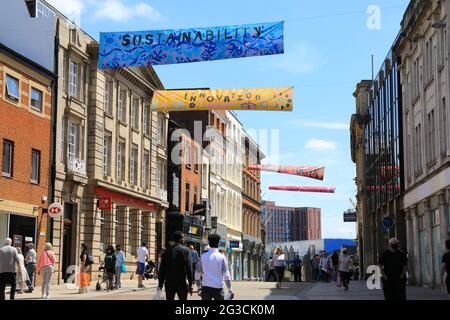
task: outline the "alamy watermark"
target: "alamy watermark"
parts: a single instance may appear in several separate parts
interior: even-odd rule
[[[369,16],[366,23],[368,29],[371,30],[380,30],[381,28],[381,9],[379,6],[375,5],[370,5],[367,9],[366,13],[370,15]]]

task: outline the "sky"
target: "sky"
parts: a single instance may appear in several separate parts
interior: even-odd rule
[[[409,0],[317,0],[313,1],[301,0],[234,0],[223,1],[200,0],[196,1],[172,0],[46,0],[78,24],[94,38],[99,39],[99,32],[153,30],[230,25],[265,22],[285,21],[284,54],[269,56],[163,66],[154,67],[166,89],[191,87],[236,88],[294,87],[294,108],[293,112],[237,111],[238,117],[247,131],[259,133],[268,130],[268,142],[261,133],[254,137],[268,156],[264,163],[288,165],[325,165],[325,181],[318,181],[302,177],[269,173],[262,174],[262,199],[274,201],[279,205],[298,207],[317,207],[322,209],[322,238],[356,238],[355,223],[343,223],[343,212],[352,207],[349,198],[355,199],[356,187],[354,179],[356,175],[355,166],[351,161],[349,123],[351,115],[355,110],[354,92],[356,84],[363,79],[371,79],[371,55],[374,55],[375,74],[380,67],[399,31],[401,19]],[[336,186],[335,194],[323,194],[271,191],[267,190],[269,185]]]

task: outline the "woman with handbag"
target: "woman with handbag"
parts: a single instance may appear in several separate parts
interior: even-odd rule
[[[88,288],[90,285],[90,273],[91,263],[89,254],[87,246],[83,243],[81,244],[82,248],[82,251],[80,255],[80,286],[79,293],[82,294],[88,293]]]
[[[114,285],[115,289],[117,289],[121,288],[121,274],[127,272],[127,270],[125,266],[125,255],[123,251],[121,249],[120,245],[116,245],[116,254],[115,275],[115,281]]]
[[[46,243],[45,245],[44,252],[40,255],[37,266],[36,271],[40,275],[42,271],[42,279],[43,281],[41,291],[42,289],[42,298],[49,298],[50,287],[51,281],[54,271],[54,267],[56,259],[54,254],[52,250],[52,243]]]

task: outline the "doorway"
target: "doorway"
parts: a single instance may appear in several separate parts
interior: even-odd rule
[[[31,243],[37,245],[35,236],[36,234],[36,217],[29,217],[12,214],[10,214],[9,221],[9,236],[13,241],[13,246],[21,248],[22,253],[26,254],[26,250],[25,243]]]
[[[75,264],[73,257],[73,240],[74,236],[73,227],[73,221],[75,206],[74,204],[66,203],[64,205],[64,216],[63,239],[63,251],[61,275],[65,283],[70,275],[66,273],[67,268],[71,265]]]

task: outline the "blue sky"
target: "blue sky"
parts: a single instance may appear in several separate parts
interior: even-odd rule
[[[309,206],[322,208],[322,236],[328,238],[355,237],[355,223],[343,223],[342,212],[351,207],[348,199],[355,196],[356,188],[353,179],[356,173],[350,155],[348,122],[355,109],[353,94],[357,81],[371,78],[371,54],[375,55],[375,73],[379,68],[398,32],[403,13],[409,1],[405,0],[347,0],[343,1],[323,0],[310,1],[296,0],[280,0],[276,1],[260,0],[229,0],[225,2],[206,0],[191,1],[171,0],[47,0],[68,15],[78,20],[82,28],[98,40],[99,32],[168,29],[278,21],[285,20],[285,55],[280,55],[177,65],[155,66],[156,70],[166,88],[204,87],[221,88],[294,86],[294,111],[287,113],[244,111],[238,112],[238,116],[246,129],[270,129],[279,130],[280,163],[286,165],[326,165],[325,178],[322,182],[300,177],[268,173],[263,175],[262,190],[264,198],[286,206]],[[337,187],[335,194],[321,194],[268,191],[268,185],[328,185]],[[366,11],[373,4],[381,9],[380,29],[368,29],[367,22],[371,15]]]

